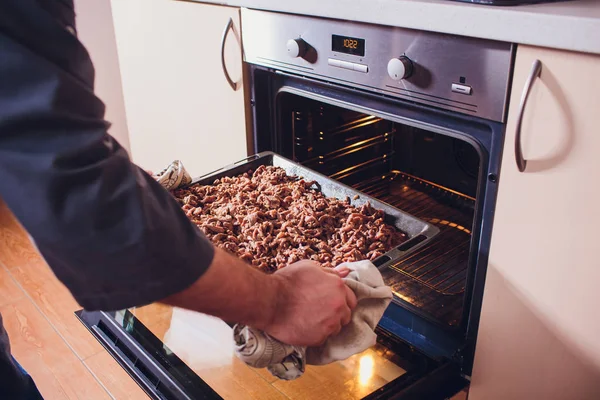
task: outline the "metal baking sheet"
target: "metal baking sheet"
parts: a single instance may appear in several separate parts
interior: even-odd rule
[[[308,181],[315,181],[320,191],[327,197],[332,197],[342,200],[349,198],[352,205],[358,207],[368,202],[376,209],[384,211],[385,215],[384,221],[388,224],[394,226],[408,236],[408,240],[397,246],[373,261],[378,268],[382,269],[397,263],[409,254],[428,243],[439,232],[438,228],[388,204],[378,200],[363,193],[272,152],[262,152],[229,165],[197,178],[192,181],[189,186],[197,184],[204,185],[211,185],[215,180],[226,176],[231,177],[244,173],[250,169],[255,170],[262,165],[279,167],[285,170],[288,175],[301,177]]]

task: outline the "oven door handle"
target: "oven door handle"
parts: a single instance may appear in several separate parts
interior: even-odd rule
[[[238,84],[232,80],[227,69],[225,59],[225,46],[227,37],[230,30],[234,31],[233,20],[230,16],[222,35],[221,50],[221,63],[223,72],[226,79],[228,83],[235,92],[238,88]]]
[[[542,63],[536,59],[533,64],[530,73],[528,77],[521,97],[517,119],[515,141],[515,157],[517,166],[520,172],[524,172],[527,165],[527,161],[523,156],[521,142],[522,121],[524,116],[525,108],[531,89],[536,78],[540,77],[542,68]]]

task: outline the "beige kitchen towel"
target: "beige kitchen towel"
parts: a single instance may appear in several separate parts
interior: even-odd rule
[[[174,160],[169,166],[159,173],[153,176],[165,189],[170,190],[174,190],[182,186],[184,186],[192,182],[192,179],[180,160]]]
[[[305,365],[324,365],[335,361],[342,360],[367,349],[376,343],[376,335],[374,331],[384,312],[392,299],[392,289],[386,286],[378,269],[368,260],[341,264],[335,268],[347,267],[351,273],[343,280],[354,292],[358,301],[357,306],[352,313],[351,322],[343,327],[340,333],[327,339],[323,345],[316,347],[300,347],[284,344],[261,331],[242,325],[235,325],[234,330],[235,353],[238,357],[247,364],[253,367],[262,368],[266,367],[276,377],[287,380],[295,379],[301,376],[305,369]]]
[[[306,364],[305,357],[306,347],[293,346],[283,343],[261,331],[244,325],[236,324],[233,329],[236,355],[248,365],[257,368],[267,368],[272,375],[284,380],[292,380],[298,378],[304,373]]]

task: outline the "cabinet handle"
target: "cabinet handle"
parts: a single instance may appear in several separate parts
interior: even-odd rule
[[[527,100],[535,79],[540,76],[542,68],[542,63],[536,59],[533,64],[530,73],[528,77],[521,97],[517,119],[515,142],[515,157],[517,166],[520,172],[524,172],[527,165],[527,160],[523,156],[521,144],[521,134],[523,117]]]
[[[228,72],[225,61],[225,47],[226,39],[228,35],[229,31],[233,29],[233,19],[230,17],[222,35],[221,52],[221,59],[222,69],[225,77],[227,81],[233,90],[237,92],[238,84],[232,80]]]

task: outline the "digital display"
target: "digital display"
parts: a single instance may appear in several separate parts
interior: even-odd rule
[[[337,52],[353,55],[364,57],[365,53],[365,39],[355,38],[344,36],[336,35],[332,35],[332,51]]]

